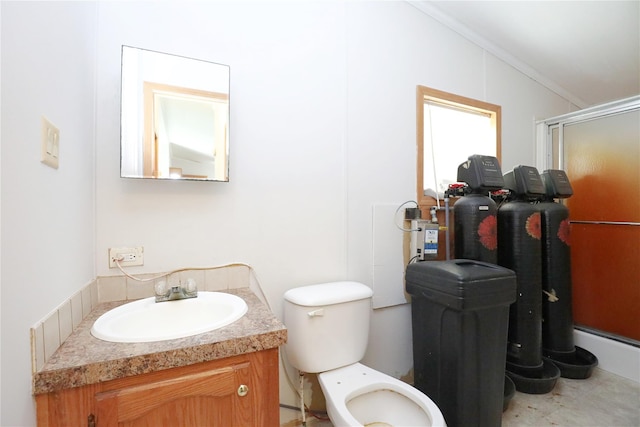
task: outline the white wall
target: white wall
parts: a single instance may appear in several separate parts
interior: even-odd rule
[[[151,13],[147,3],[105,3],[100,5],[98,86],[97,175],[97,275],[118,274],[107,266],[107,247],[137,244],[145,246],[145,266],[138,271],[160,271],[177,267],[214,265],[231,261],[241,261],[251,263],[265,283],[270,282],[277,288],[268,294],[277,306],[278,290],[316,279],[329,280],[344,276],[344,182],[343,169],[344,122],[344,54],[341,41],[344,30],[339,4],[242,4],[213,2],[187,7],[180,3],[154,5]],[[119,174],[119,78],[120,48],[123,43],[228,64],[231,68],[231,116],[230,183],[193,182],[160,182],[120,179]]]
[[[29,392],[28,327],[94,276],[118,274],[107,266],[107,248],[117,246],[144,245],[146,265],[131,269],[134,273],[163,271],[179,267],[215,265],[233,261],[247,262],[253,266],[276,315],[282,315],[282,293],[291,287],[331,280],[352,279],[372,285],[373,205],[399,203],[416,198],[415,86],[423,85],[503,105],[503,170],[519,164],[535,164],[533,120],[569,112],[572,105],[404,2],[219,2],[171,3],[103,2],[99,3],[2,4],[2,376],[3,412],[0,424],[33,424],[34,414]],[[183,182],[120,179],[119,174],[119,116],[120,48],[123,44],[224,63],[231,66],[231,159],[229,183]],[[403,305],[375,311],[370,346],[364,362],[395,376],[403,376],[412,368],[409,305]],[[49,170],[39,163],[39,118],[43,113],[61,128],[63,150],[60,171]],[[65,224],[60,234],[42,222],[42,213],[49,212]],[[55,32],[36,31],[50,15],[63,23]],[[52,74],[46,71],[54,56],[64,58],[62,69]],[[282,378],[281,401],[294,404],[293,395]],[[94,85],[92,55],[95,46],[96,76]]]
[[[1,329],[2,343],[1,368],[2,411],[0,425],[30,425],[35,423],[34,405],[31,395],[31,365],[29,328],[54,308],[95,277],[94,265],[95,237],[94,223],[95,39],[96,5],[92,3],[61,3],[1,2],[2,107],[1,220],[2,274]],[[41,117],[45,116],[60,129],[60,163],[57,171],[40,163]]]

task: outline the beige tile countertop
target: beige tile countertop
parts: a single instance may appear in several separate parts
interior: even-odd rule
[[[131,301],[110,302],[101,304],[89,314],[49,360],[42,369],[33,375],[33,391],[34,395],[173,368],[279,347],[286,342],[287,336],[286,328],[249,288],[241,288],[225,291],[242,297],[248,305],[248,311],[242,318],[227,326],[213,331],[179,339],[144,343],[118,343],[103,341],[92,336],[90,330],[94,322],[99,316],[113,308]]]

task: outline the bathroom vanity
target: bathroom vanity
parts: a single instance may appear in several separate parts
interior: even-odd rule
[[[278,347],[286,342],[287,332],[284,326],[249,289],[230,290],[247,302],[248,311],[244,317],[229,325],[214,331],[179,339],[144,343],[116,343],[99,340],[90,334],[91,325],[101,314],[124,302],[103,304],[89,314],[43,368],[35,374],[33,387],[37,406],[37,421],[39,426],[96,426],[177,425],[270,426],[279,425]]]

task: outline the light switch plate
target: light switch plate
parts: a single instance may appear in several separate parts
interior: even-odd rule
[[[59,129],[43,116],[42,119],[41,162],[53,168],[57,169],[59,166],[59,153],[60,133]]]

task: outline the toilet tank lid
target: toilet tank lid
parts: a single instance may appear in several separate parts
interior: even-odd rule
[[[342,281],[340,282],[335,282],[304,286],[288,290],[284,295],[285,300],[298,305],[305,306],[320,306],[336,304],[370,298],[373,294],[372,289],[362,283],[350,281]]]

